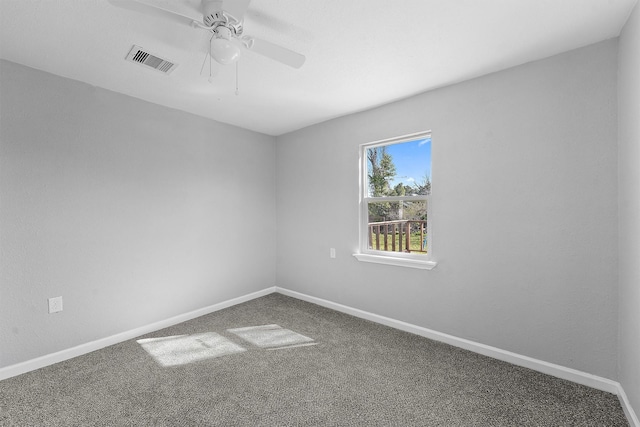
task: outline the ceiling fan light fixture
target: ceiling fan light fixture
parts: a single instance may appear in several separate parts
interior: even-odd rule
[[[241,51],[239,46],[231,41],[231,36],[230,32],[227,28],[221,27],[216,30],[216,34],[212,38],[210,42],[210,53],[212,58],[222,65],[229,65],[235,63],[239,58],[241,54]]]

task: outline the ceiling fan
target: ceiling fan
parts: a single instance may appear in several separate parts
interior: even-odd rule
[[[281,46],[244,34],[244,15],[249,6],[251,0],[201,0],[202,23],[190,17],[163,7],[138,0],[108,0],[115,6],[154,16],[159,16],[200,29],[211,32],[209,54],[218,64],[227,65],[236,63],[245,49],[294,68],[299,68],[305,63],[305,56]]]

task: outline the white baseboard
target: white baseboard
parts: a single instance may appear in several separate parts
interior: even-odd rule
[[[640,427],[637,417],[620,383],[609,379],[588,373],[515,353],[472,341],[411,324],[354,308],[276,286],[276,292],[361,318],[448,344],[490,357],[573,382],[617,395],[629,422],[632,427]]]
[[[276,287],[271,287],[263,290],[259,291],[186,313],[147,325],[100,339],[23,362],[5,367],[0,369],[0,380],[6,379],[15,376],[47,366],[100,349],[161,329],[217,311],[257,298],[270,294],[276,291]]]
[[[640,420],[637,415],[633,409],[623,388],[619,383],[618,395],[621,405],[624,411],[628,421],[631,427],[640,427]]]

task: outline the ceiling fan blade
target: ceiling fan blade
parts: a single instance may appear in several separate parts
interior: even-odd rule
[[[171,20],[175,22],[179,22],[190,26],[195,20],[193,18],[162,7],[149,4],[134,0],[107,0],[113,5],[120,8],[131,10],[150,16],[155,16]]]
[[[248,8],[251,0],[224,0],[223,5],[223,9],[234,17],[239,21],[242,21],[246,11]]]
[[[294,68],[300,68],[304,63],[306,59],[304,55],[298,53],[278,45],[259,39],[251,38],[251,43],[249,43],[248,49],[254,52],[279,62]]]

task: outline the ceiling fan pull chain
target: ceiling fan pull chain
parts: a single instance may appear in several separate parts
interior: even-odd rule
[[[236,82],[235,95],[238,96],[239,94],[238,74],[238,62],[235,63],[236,67]]]
[[[211,53],[211,43],[214,37],[213,35],[210,40],[210,47],[208,57],[209,55],[209,75],[208,82],[211,84],[213,84],[212,65],[212,63],[213,59]]]
[[[212,68],[212,57],[213,56],[209,55],[209,80],[208,78],[209,83],[213,83]]]
[[[205,66],[207,59],[209,55],[209,53],[207,53],[206,55],[205,53],[205,57],[204,59],[201,67],[200,74],[202,76]]]

